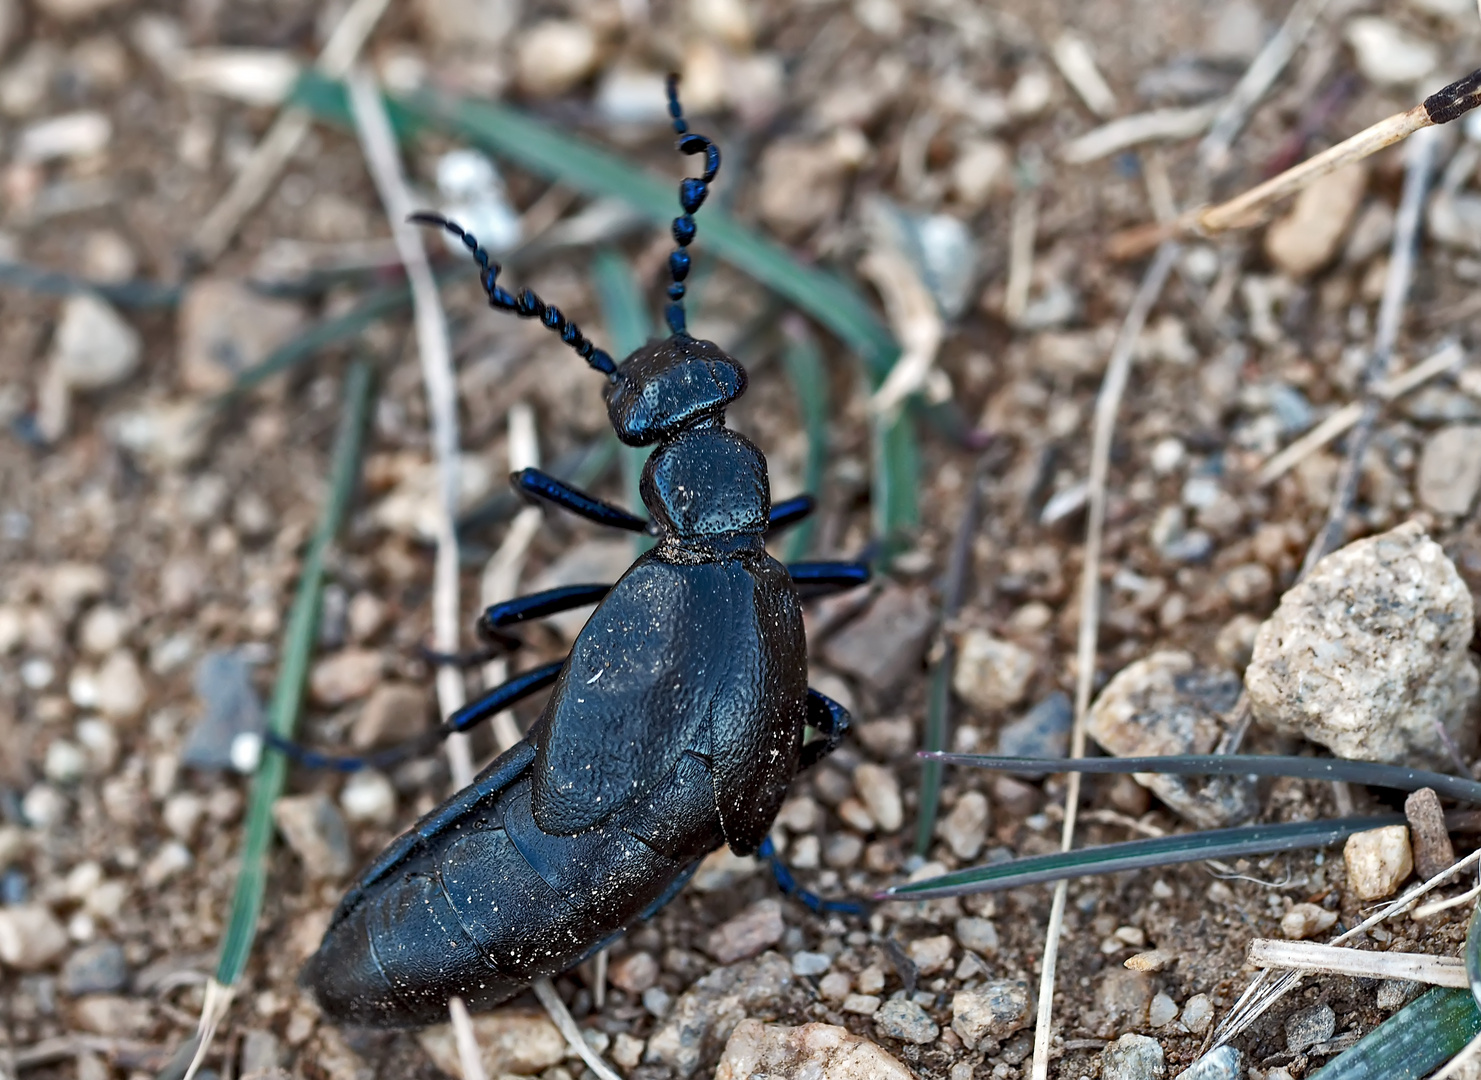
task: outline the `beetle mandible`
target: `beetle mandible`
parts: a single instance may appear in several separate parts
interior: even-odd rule
[[[474,1009],[492,1007],[539,978],[567,970],[676,895],[701,858],[725,842],[736,854],[768,853],[767,835],[793,777],[834,749],[850,722],[844,708],[807,687],[807,659],[798,585],[817,592],[862,585],[869,570],[857,562],[782,565],[766,554],[765,533],[806,516],[813,504],[806,496],[771,506],[765,458],[753,444],[724,425],[725,408],[747,388],[745,369],[716,345],[687,334],[683,302],[697,212],[720,166],[719,150],[709,138],[689,131],[670,75],[667,100],[681,153],[704,156],[703,176],[682,180],[667,305],[668,339],[648,342],[619,365],[560,312],[527,289],[513,296],[495,281],[500,269],[469,233],[436,214],[413,215],[458,236],[474,256],[490,306],[542,321],[608,380],[605,394],[610,421],[622,443],[653,447],[639,487],[651,524],[533,469],[513,475],[515,488],[608,526],[652,532],[657,542],[614,584],[568,586],[494,605],[479,620],[485,639],[504,641],[512,624],[601,600],[565,659],[516,676],[449,718],[421,744],[472,726],[548,685],[550,699],[526,737],[396,841],[360,876],[339,905],[302,977],[331,1021],[385,1027],[429,1024],[445,1017],[448,997],[457,993]],[[299,751],[298,758],[347,767],[354,763]],[[804,744],[805,725],[824,736]]]

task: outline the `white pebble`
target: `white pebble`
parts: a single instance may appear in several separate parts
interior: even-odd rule
[[[372,770],[362,770],[351,774],[340,795],[340,804],[348,819],[355,822],[370,822],[378,824],[387,824],[394,818],[396,810],[396,792],[388,778],[382,773]]]
[[[58,785],[69,786],[78,782],[85,773],[87,765],[87,755],[76,744],[64,739],[56,739],[48,746],[44,760],[43,771],[48,780]]]

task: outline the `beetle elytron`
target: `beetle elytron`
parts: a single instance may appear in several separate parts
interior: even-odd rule
[[[506,626],[602,599],[565,660],[519,675],[448,719],[436,734],[465,729],[548,685],[550,700],[526,737],[388,848],[345,895],[302,979],[334,1022],[390,1027],[439,1022],[453,993],[477,1010],[507,999],[536,979],[563,972],[675,895],[701,858],[724,842],[740,855],[760,851],[793,776],[834,748],[849,724],[845,710],[806,686],[807,662],[797,584],[814,590],[852,587],[868,579],[866,567],[846,562],[782,566],[764,551],[765,531],[801,518],[812,508],[806,497],[771,507],[765,459],[752,443],[724,426],[724,409],[747,388],[744,368],[715,345],[686,333],[683,301],[698,210],[719,167],[718,147],[686,126],[671,76],[668,103],[681,152],[705,156],[703,176],[682,181],[666,314],[671,336],[644,345],[619,365],[530,290],[514,296],[495,283],[499,270],[472,235],[436,214],[414,217],[455,233],[474,256],[491,306],[540,320],[605,377],[608,415],[621,442],[654,448],[641,477],[641,494],[652,524],[530,469],[512,478],[519,489],[606,525],[651,531],[657,542],[614,585],[569,586],[494,606],[479,621],[484,636],[496,641]],[[805,724],[826,736],[803,745]]]

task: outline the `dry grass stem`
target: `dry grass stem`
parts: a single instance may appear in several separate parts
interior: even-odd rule
[[[1464,962],[1458,958],[1399,952],[1374,952],[1304,941],[1256,938],[1249,943],[1247,957],[1249,964],[1266,968],[1300,970],[1316,974],[1328,974],[1380,979],[1402,979],[1433,985],[1461,988],[1469,987]]]
[[[213,978],[207,982],[197,1030],[197,1046],[184,1075],[184,1080],[192,1080],[201,1067],[214,1041],[215,1036],[235,997],[235,987],[225,985]]]
[[[1021,179],[1014,201],[1010,240],[1010,258],[1003,312],[1005,320],[1011,325],[1018,325],[1027,310],[1032,282],[1040,197],[1036,176]]]
[[[1113,120],[1065,144],[1060,153],[1061,159],[1069,165],[1082,165],[1099,160],[1149,142],[1187,139],[1204,132],[1215,117],[1218,107],[1214,105],[1201,105],[1192,107],[1157,109]]]
[[[1163,245],[1145,273],[1111,353],[1095,406],[1088,487],[1088,523],[1081,580],[1074,719],[1070,757],[1085,757],[1086,721],[1093,687],[1098,638],[1100,585],[1099,567],[1104,536],[1109,460],[1115,425],[1137,343],[1151,311],[1157,301],[1181,250],[1175,242]],[[1039,990],[1032,1073],[1034,1080],[1047,1080],[1057,953],[1067,897],[1067,881],[1056,885],[1046,937]],[[1073,845],[1082,774],[1070,773],[1066,787],[1062,850],[1070,850]]]
[[[1104,119],[1113,116],[1119,110],[1115,96],[1096,64],[1089,43],[1081,36],[1072,32],[1065,32],[1055,42],[1051,51],[1052,59],[1066,80],[1094,114]]]
[[[1436,156],[1438,133],[1430,130],[1411,142],[1407,157],[1405,182],[1397,215],[1388,269],[1372,347],[1363,377],[1364,396],[1330,505],[1327,521],[1308,549],[1297,580],[1305,577],[1319,560],[1341,545],[1345,537],[1346,518],[1356,498],[1363,462],[1383,400],[1375,392],[1386,376],[1398,336],[1409,292],[1425,197]]]
[[[1280,29],[1262,48],[1231,92],[1219,106],[1216,115],[1198,149],[1201,170],[1210,175],[1222,172],[1229,164],[1230,150],[1256,104],[1263,98],[1313,29],[1329,0],[1299,0],[1292,7]]]
[[[1257,486],[1268,486],[1308,457],[1342,436],[1361,419],[1363,408],[1361,402],[1353,402],[1334,413],[1282,450],[1271,456],[1262,467],[1256,478]],[[1456,369],[1466,358],[1465,350],[1456,342],[1448,342],[1418,365],[1378,384],[1373,395],[1384,402],[1391,402],[1413,391],[1432,379]]]
[[[619,1076],[587,1042],[549,978],[540,978],[532,985],[536,995],[569,1044],[578,1054],[589,1068],[602,1080],[622,1080]]]
[[[1481,883],[1459,895],[1443,900],[1419,906],[1410,913],[1410,918],[1415,921],[1423,921],[1446,910],[1469,904],[1481,895]]]
[[[459,495],[459,437],[456,390],[446,319],[419,228],[406,220],[415,208],[405,180],[394,137],[378,87],[366,73],[355,70],[346,79],[351,109],[366,162],[384,207],[411,287],[416,340],[432,430],[431,443],[438,470],[441,504],[434,533],[436,540],[432,609],[434,650],[450,654],[458,652],[460,634],[458,541],[455,526]],[[466,702],[463,674],[454,665],[440,665],[435,678],[440,716],[450,716]],[[453,786],[459,790],[471,783],[474,773],[468,736],[458,733],[446,741]]]
[[[313,121],[303,110],[291,106],[281,111],[268,132],[253,150],[225,195],[202,220],[192,239],[190,253],[195,262],[207,264],[215,261],[228,246],[246,217],[267,193],[283,168],[300,145]],[[315,65],[326,77],[342,79],[357,59],[367,39],[389,4],[389,0],[356,0],[336,24]]]
[[[924,388],[930,376],[945,333],[945,326],[933,297],[904,253],[890,246],[877,245],[860,260],[859,270],[877,289],[883,301],[890,326],[901,346],[901,354],[871,400],[870,407],[875,416],[886,421],[892,419],[905,399]]]
[[[510,525],[501,544],[486,564],[481,577],[480,599],[484,608],[515,597],[530,547],[543,522],[543,511],[537,506],[530,505],[520,510]],[[508,466],[511,473],[540,465],[534,413],[528,402],[518,402],[509,409]],[[500,752],[507,750],[523,738],[511,710],[503,710],[492,718],[492,729]],[[483,671],[486,688],[493,688],[509,678],[509,663],[502,657],[485,664]]]
[[[483,1067],[481,1055],[469,1012],[461,997],[454,995],[448,999],[449,1012],[462,1074],[462,1080],[486,1080],[486,1074]]]

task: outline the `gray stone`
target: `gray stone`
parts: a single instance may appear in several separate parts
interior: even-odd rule
[[[311,696],[319,704],[335,707],[367,696],[380,680],[383,669],[382,658],[377,650],[350,646],[315,662],[310,672],[308,683]]]
[[[952,1029],[970,1049],[975,1049],[978,1043],[985,1039],[1001,1041],[1030,1023],[1033,1007],[1033,997],[1026,982],[1010,980],[996,980],[975,991],[957,991],[952,1000]]]
[[[930,633],[936,624],[936,612],[926,590],[889,587],[879,595],[864,614],[830,638],[824,647],[824,657],[830,665],[865,682],[878,692],[887,693],[896,689],[918,671]]]
[[[759,901],[712,931],[704,940],[704,950],[722,964],[729,964],[755,956],[780,941],[786,929],[783,919],[780,900],[768,898]]]
[[[1199,1058],[1186,1070],[1179,1075],[1178,1080],[1243,1080],[1246,1075],[1246,1065],[1242,1052],[1234,1047],[1226,1045],[1218,1048]]]
[[[1315,1045],[1331,1038],[1335,1031],[1336,1016],[1328,1004],[1322,1003],[1293,1013],[1287,1019],[1285,1025],[1287,1052],[1297,1054]]]
[[[1073,710],[1070,698],[1061,691],[1055,691],[1046,697],[1025,715],[1002,726],[998,735],[997,754],[1008,756],[1059,758],[1067,754],[1073,719]]]
[[[334,803],[323,792],[308,795],[280,797],[273,806],[274,821],[289,846],[298,856],[309,876],[333,879],[343,876],[351,867],[351,853],[346,825]]]
[[[201,717],[192,728],[186,742],[182,760],[186,765],[203,769],[224,769],[233,766],[232,747],[237,738],[244,735],[260,737],[266,729],[262,704],[252,680],[252,667],[239,651],[213,651],[204,655],[197,664],[194,676],[194,689],[204,708]]]
[[[892,999],[883,1003],[873,1015],[876,1030],[883,1036],[923,1046],[935,1041],[940,1033],[940,1028],[916,1002],[906,999]]]
[[[880,1047],[842,1027],[819,1023],[791,1027],[747,1018],[737,1025],[728,1042],[714,1075],[715,1080],[893,1080],[913,1080],[912,1072]]]
[[[1103,1050],[1101,1057],[1101,1080],[1158,1080],[1166,1075],[1163,1050],[1157,1040],[1149,1037],[1135,1034],[1125,1034]]]
[[[73,295],[65,301],[54,336],[46,369],[42,374],[37,403],[37,423],[42,436],[54,441],[66,433],[70,425],[71,399],[74,393],[105,389],[123,382],[137,370],[142,354],[142,339],[139,333],[106,302],[90,293]]]
[[[1146,1023],[1155,983],[1147,973],[1121,968],[1109,968],[1099,975],[1096,990],[1096,1003],[1115,1027],[1139,1027]]]
[[[1377,1008],[1387,1011],[1395,1010],[1406,1004],[1423,989],[1422,984],[1410,980],[1388,979],[1379,984],[1376,1000]]]
[[[72,997],[95,993],[114,993],[123,990],[129,981],[129,972],[122,948],[115,942],[103,940],[92,943],[73,953],[63,965],[59,986],[63,993]]]
[[[802,977],[810,977],[819,976],[828,971],[832,963],[832,958],[825,953],[801,951],[792,956],[792,969],[795,975]]]
[[[612,963],[609,970],[609,978],[613,985],[634,996],[639,996],[657,982],[660,971],[658,961],[651,953],[644,951],[636,951],[622,956]]]
[[[649,1040],[644,1059],[648,1064],[668,1066],[680,1077],[691,1077],[708,1057],[712,1061],[739,1022],[748,1016],[776,1016],[785,1004],[783,1000],[796,983],[789,962],[775,953],[766,953],[756,959],[717,969],[698,980],[676,1000]]]
[[[303,312],[298,304],[257,294],[235,280],[223,278],[199,278],[189,286],[181,302],[178,320],[180,382],[185,389],[195,394],[218,394],[229,389],[242,372],[256,365],[297,332],[303,324]]]
[[[1086,730],[1106,750],[1119,757],[1212,753],[1222,731],[1222,718],[1230,712],[1239,698],[1239,678],[1230,672],[1197,668],[1190,653],[1168,651],[1155,653],[1122,669],[1101,692],[1092,707]],[[1246,778],[1212,778],[1196,780],[1164,775],[1137,774],[1135,778],[1184,818],[1203,828],[1222,827],[1252,816],[1258,808],[1253,783]]]
[[[350,744],[357,752],[394,745],[414,737],[425,730],[433,710],[433,703],[427,688],[408,683],[383,682],[374,689],[351,727]]]
[[[1154,995],[1149,1007],[1148,1019],[1149,1027],[1160,1028],[1170,1023],[1178,1016],[1179,1010],[1175,1001],[1165,993],[1159,992]]]
[[[1422,451],[1416,476],[1416,495],[1422,504],[1435,512],[1459,516],[1469,513],[1481,488],[1481,425],[1458,424],[1438,430],[1426,440]]]
[[[1207,1031],[1213,1020],[1214,1010],[1210,998],[1204,994],[1196,994],[1185,1001],[1181,1019],[1184,1026],[1194,1034],[1202,1034]]]
[[[1387,533],[1354,542],[1322,559],[1303,582],[1290,589],[1259,632],[1245,682],[1256,721],[1281,733],[1304,736],[1344,758],[1400,764],[1443,766],[1449,759],[1434,723],[1439,722],[1463,745],[1469,741],[1465,728],[1481,679],[1467,651],[1475,628],[1471,592],[1439,545],[1427,537],[1418,523],[1410,522]]]
[[[952,679],[953,688],[959,697],[978,710],[987,713],[1015,706],[1023,700],[1036,669],[1038,660],[1033,652],[1010,641],[1000,639],[980,629],[972,629],[963,634],[958,645]]]
[[[990,919],[975,917],[965,917],[955,920],[954,931],[957,942],[964,948],[983,955],[988,956],[996,953],[1000,946],[1000,939],[995,925]]]

